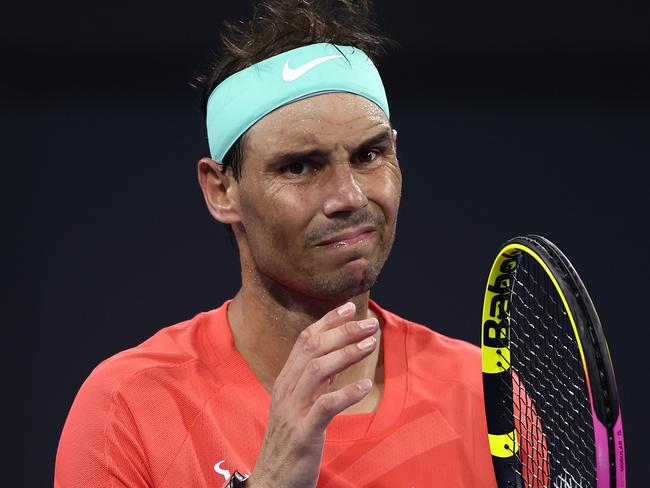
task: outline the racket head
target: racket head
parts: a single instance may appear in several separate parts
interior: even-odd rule
[[[610,355],[597,312],[583,282],[565,255],[551,242],[542,236],[528,235],[513,238],[502,245],[493,263],[488,280],[483,307],[482,354],[484,392],[490,444],[498,485],[502,487],[573,487],[620,488],[625,486],[625,467],[623,433],[618,394]]]

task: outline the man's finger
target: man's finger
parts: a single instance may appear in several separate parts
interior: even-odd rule
[[[305,364],[311,357],[304,349],[316,337],[323,332],[344,324],[352,319],[356,310],[355,306],[351,301],[329,312],[319,320],[301,332],[292,349],[283,369],[283,373],[294,375],[300,374]]]
[[[329,393],[320,396],[309,412],[305,420],[305,426],[307,431],[311,434],[317,434],[325,430],[335,415],[340,413],[350,406],[356,404],[368,394],[372,386],[372,381],[366,378]]]
[[[354,344],[349,345],[331,352],[322,356],[316,357],[308,361],[297,382],[293,395],[299,405],[307,407],[329,389],[329,378],[343,371],[352,365],[360,361],[372,353],[377,346],[377,341],[374,337],[370,336]]]
[[[304,344],[304,350],[309,357],[313,358],[322,356],[351,344],[359,342],[375,333],[378,329],[379,325],[378,320],[373,318],[357,321],[351,321],[339,326],[310,337]]]

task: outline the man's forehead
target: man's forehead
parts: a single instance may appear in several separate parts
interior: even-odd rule
[[[330,144],[334,142],[343,144],[342,137],[351,142],[390,129],[390,124],[384,112],[373,102],[357,95],[346,93],[328,93],[299,100],[278,109],[264,117],[248,130],[247,145],[252,149],[272,152],[274,144],[281,144],[285,150],[295,145],[298,149],[308,145]]]

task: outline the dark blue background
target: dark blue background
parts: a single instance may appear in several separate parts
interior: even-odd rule
[[[648,168],[650,161],[650,12],[647,2],[599,2],[489,3],[467,0],[423,8],[415,1],[377,2],[380,24],[402,47],[380,63],[389,96],[404,176],[403,197],[395,249],[372,295],[384,307],[450,335],[478,343],[483,287],[491,260],[500,243],[513,235],[532,232],[547,236],[563,249],[580,272],[598,308],[609,341],[621,392],[628,451],[628,486],[642,486],[644,442],[650,434],[645,417],[648,383],[644,366],[650,337],[645,307],[649,291]],[[248,16],[247,4],[140,2],[136,5],[72,3],[12,6],[1,29],[3,74],[0,84],[3,186],[7,251],[4,332],[11,409],[5,437],[12,440],[17,486],[50,486],[57,442],[68,409],[80,384],[99,361],[141,341],[160,328],[221,304],[239,289],[238,258],[225,230],[208,215],[196,179],[196,161],[208,151],[197,98],[186,82],[204,65],[222,19]]]

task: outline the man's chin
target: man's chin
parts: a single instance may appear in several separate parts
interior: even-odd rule
[[[379,273],[366,266],[364,269],[353,272],[344,268],[334,275],[326,277],[321,277],[315,284],[319,294],[324,295],[331,299],[344,300],[368,292],[375,283]]]

